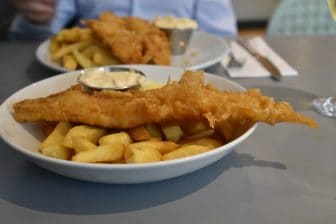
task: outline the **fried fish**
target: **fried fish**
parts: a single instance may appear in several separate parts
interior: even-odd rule
[[[171,55],[169,42],[165,33],[151,23],[143,19],[135,17],[119,17],[110,12],[105,12],[96,20],[92,19],[83,21],[93,32],[96,37],[103,42],[103,44],[109,48],[112,54],[124,64],[151,64],[170,65],[170,55]]]
[[[207,120],[211,127],[215,127],[216,123],[227,121],[237,121],[248,123],[264,122],[273,125],[280,122],[289,122],[305,124],[311,127],[317,127],[316,121],[304,115],[295,112],[287,102],[276,102],[272,98],[262,95],[260,91],[256,89],[248,90],[244,92],[230,92],[222,91],[209,84],[205,86],[203,72],[198,72],[186,71],[180,80],[171,82],[159,89],[147,90],[133,90],[125,92],[111,91],[96,91],[92,93],[83,92],[78,84],[62,92],[45,97],[34,99],[29,99],[18,102],[13,105],[15,119],[20,122],[49,121],[66,121],[75,122],[108,128],[130,128],[146,124],[156,123],[160,124],[167,123],[180,123],[186,121],[190,121]]]

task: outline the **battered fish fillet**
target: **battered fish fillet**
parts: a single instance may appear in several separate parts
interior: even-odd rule
[[[20,122],[47,121],[65,121],[76,122],[109,128],[130,128],[144,124],[159,123],[179,123],[187,121],[208,120],[210,125],[214,127],[217,122],[230,121],[235,122],[246,123],[265,122],[272,125],[281,122],[290,122],[306,124],[312,127],[317,127],[315,121],[305,116],[294,111],[288,103],[284,102],[275,102],[272,98],[262,95],[259,90],[253,89],[242,93],[236,92],[224,92],[217,89],[211,85],[204,85],[204,81],[203,72],[198,72],[186,71],[179,82],[172,82],[159,89],[149,90],[144,91],[136,90],[126,92],[106,91],[94,92],[90,94],[82,91],[80,86],[76,85],[65,91],[47,97],[35,99],[29,99],[18,102],[13,105],[15,119]]]
[[[111,51],[111,53],[123,63],[126,64],[151,64],[170,65],[170,55],[171,55],[169,42],[167,37],[164,32],[146,20],[134,17],[123,17],[123,18],[116,16],[110,12],[104,12],[98,20],[85,20],[84,23],[92,30],[96,37],[102,41]]]

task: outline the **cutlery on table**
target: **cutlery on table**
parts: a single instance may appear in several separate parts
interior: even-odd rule
[[[244,59],[238,58],[233,54],[232,50],[230,50],[229,53],[229,60],[227,64],[227,67],[232,68],[240,68],[244,65],[245,61]]]
[[[277,81],[279,81],[282,79],[282,75],[279,69],[266,57],[261,54],[255,49],[251,46],[245,41],[238,38],[236,41],[237,41],[237,43],[250,53],[253,57],[255,57],[258,62],[268,70],[271,74],[271,78]]]

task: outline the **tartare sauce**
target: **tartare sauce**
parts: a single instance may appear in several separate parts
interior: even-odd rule
[[[167,16],[163,17],[157,17],[154,19],[154,23],[157,27],[162,28],[170,29],[174,28],[181,29],[197,29],[198,25],[196,21],[191,19],[185,18],[179,18],[170,16]]]
[[[91,70],[93,71],[89,71],[84,74],[80,76],[79,81],[85,85],[89,87],[97,88],[102,89],[125,89],[140,85],[145,82],[145,77],[142,75],[136,72],[131,70],[129,71],[113,71],[95,70]]]

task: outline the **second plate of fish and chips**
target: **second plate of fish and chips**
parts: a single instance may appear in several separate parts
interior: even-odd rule
[[[151,22],[135,17],[120,17],[108,12],[104,12],[99,19],[93,20],[93,19],[84,21],[87,27],[76,27],[62,30],[54,36],[40,44],[36,51],[36,56],[39,62],[48,67],[60,71],[68,71],[85,68],[108,65],[125,64],[146,64],[169,65],[177,67],[185,67],[191,69],[200,69],[214,64],[220,61],[228,52],[228,47],[224,39],[211,34],[199,31],[195,31],[191,38],[190,42],[184,55],[176,56],[172,55],[170,51],[169,41],[164,32],[155,26]]]

